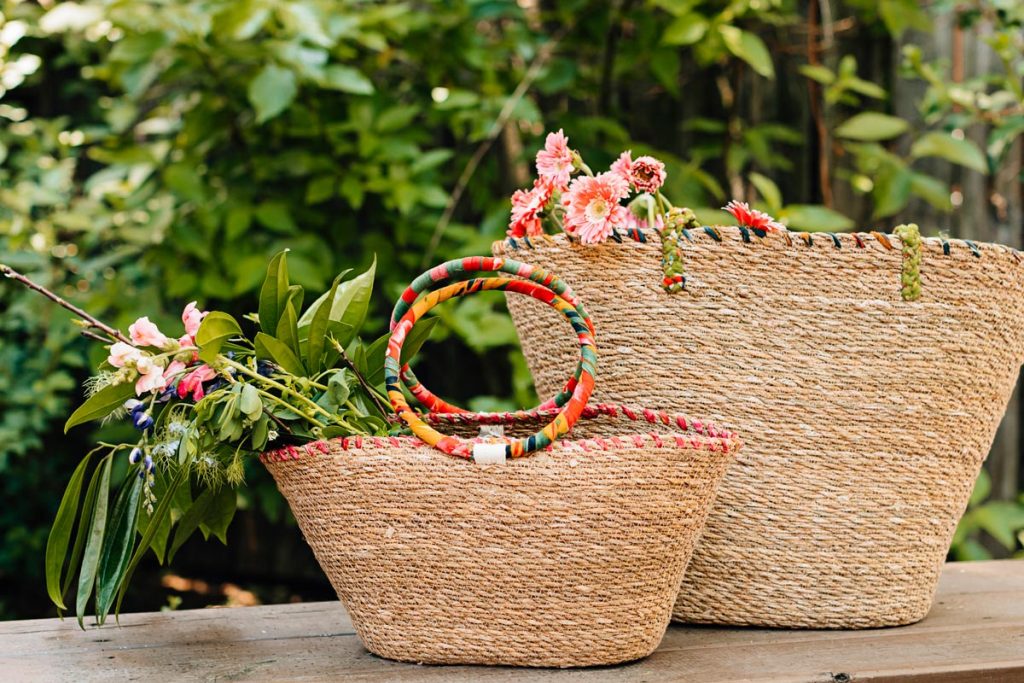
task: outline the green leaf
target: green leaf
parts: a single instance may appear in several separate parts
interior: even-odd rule
[[[336,410],[347,401],[351,393],[348,381],[348,371],[343,370],[332,373],[328,381],[328,389],[326,393],[328,401],[331,405],[333,410]]]
[[[373,83],[357,69],[343,65],[333,64],[326,67],[324,71],[323,84],[325,88],[345,92],[356,95],[371,95],[374,91]]]
[[[279,320],[275,337],[291,349],[296,358],[300,357],[301,353],[295,309],[290,300],[286,305],[282,315]]]
[[[304,376],[304,368],[298,358],[288,345],[280,340],[261,332],[256,335],[255,342],[256,354],[258,358],[271,360],[281,367],[284,371],[299,377]]]
[[[216,495],[214,489],[205,489],[195,500],[178,522],[168,554],[168,562],[172,562],[175,555],[180,548],[199,527],[202,522],[206,519],[212,509]]]
[[[248,98],[256,113],[256,123],[259,124],[277,116],[287,108],[295,98],[298,90],[295,75],[292,71],[273,64],[267,64],[249,84],[248,91]]]
[[[921,173],[911,172],[910,188],[912,193],[924,199],[934,207],[943,211],[950,211],[952,207],[950,196],[950,190],[947,184],[931,176]]]
[[[256,35],[265,24],[270,15],[270,7],[251,0],[238,0],[228,4],[227,9],[217,14],[214,19],[214,30],[218,35],[230,37],[233,41],[245,41]]]
[[[875,204],[873,215],[875,219],[895,214],[904,208],[908,202],[910,197],[912,176],[908,169],[902,166],[886,165],[876,174],[874,187],[872,194]]]
[[[260,203],[255,210],[254,216],[259,223],[268,229],[276,232],[289,235],[297,232],[298,228],[293,219],[288,205],[284,202],[271,200]]]
[[[180,463],[179,471],[168,490],[175,492],[175,495],[166,495],[160,500],[154,513],[151,517],[140,542],[134,553],[122,580],[118,593],[115,614],[118,614],[132,576],[138,564],[153,542],[158,530],[162,527],[162,520],[169,515],[172,503],[183,484],[187,482],[193,455],[186,451],[184,461]]]
[[[691,12],[677,17],[666,28],[661,39],[662,44],[676,46],[691,45],[701,40],[705,35],[709,25],[707,19],[699,13]]]
[[[115,503],[109,526],[105,535],[99,563],[96,594],[97,617],[100,625],[104,622],[111,607],[130,558],[135,538],[136,524],[141,493],[146,480],[142,477],[136,476],[134,470],[130,469],[128,473],[129,480],[124,483]]]
[[[986,469],[981,469],[978,475],[969,500],[969,507],[975,507],[981,504],[987,498],[991,491],[991,478]]]
[[[243,384],[241,390],[239,400],[239,408],[244,415],[251,420],[255,420],[261,415],[263,407],[259,392],[256,387],[250,384]]]
[[[261,289],[258,314],[260,326],[263,331],[269,334],[275,333],[287,300],[289,284],[288,277],[286,250],[275,255],[270,262],[267,269],[267,274]]]
[[[912,158],[929,157],[938,157],[984,174],[988,173],[987,161],[983,152],[971,141],[967,139],[958,139],[947,133],[934,131],[926,133],[916,140],[909,151]]]
[[[205,537],[214,536],[226,545],[227,541],[226,534],[237,508],[237,492],[230,486],[222,485],[212,496],[210,502],[200,523],[200,528]]]
[[[719,31],[728,50],[737,57],[750,65],[760,75],[770,79],[775,77],[774,66],[769,52],[763,41],[755,34],[730,25],[719,25]]]
[[[60,611],[65,609],[62,592],[62,573],[72,530],[78,510],[80,496],[86,469],[91,458],[88,454],[75,469],[64,493],[48,538],[45,553],[45,576],[48,595]]]
[[[365,320],[373,288],[376,265],[376,258],[365,272],[349,281],[341,283],[335,291],[328,319],[351,326],[351,334],[345,338],[338,337],[338,341],[344,346],[359,332]],[[299,320],[299,326],[303,327],[310,324],[317,311],[328,299],[328,293],[325,293],[312,304],[303,314]]]
[[[205,316],[196,335],[196,343],[200,349],[200,358],[206,362],[210,362],[219,353],[225,342],[234,337],[242,336],[242,330],[235,318],[223,312],[213,311]]]
[[[111,462],[112,458],[109,454],[102,460],[97,472],[99,479],[95,502],[95,507],[92,511],[90,529],[83,556],[76,599],[76,612],[79,626],[84,629],[83,620],[87,603],[94,589],[106,527],[109,496]]]
[[[751,172],[748,177],[751,182],[758,191],[767,206],[770,213],[777,214],[782,210],[782,197],[781,192],[776,184],[769,178],[759,173]]]
[[[1016,532],[1024,527],[1024,507],[1015,502],[1007,501],[993,501],[973,510],[976,523],[1008,550],[1013,550],[1016,546]]]
[[[128,382],[106,387],[89,397],[78,409],[74,411],[65,424],[64,430],[65,434],[73,427],[89,421],[105,417],[122,406],[126,400],[135,396],[134,383]]]
[[[320,304],[316,309],[310,320],[306,350],[306,365],[311,377],[323,369],[323,359],[326,346],[326,337],[331,307]],[[336,277],[331,288],[322,299],[326,301],[334,301],[340,282],[349,271],[345,271]]]
[[[829,85],[835,81],[835,74],[828,68],[824,66],[806,64],[799,67],[799,72],[808,78],[824,85]]]
[[[835,132],[838,137],[863,141],[878,141],[890,139],[898,136],[909,130],[909,124],[901,118],[875,112],[865,112],[856,115],[847,120],[837,128]]]
[[[101,478],[99,474],[101,470],[98,466],[92,474],[76,527],[75,541],[68,564],[68,572],[64,579],[61,589],[62,600],[67,594],[74,580],[76,571],[81,565],[81,561],[91,525],[91,514],[95,507],[99,485]]]
[[[794,230],[833,232],[846,230],[854,227],[854,222],[847,217],[823,206],[812,205],[790,204],[780,214],[780,218],[786,220],[787,227]]]
[[[878,7],[878,12],[890,34],[895,38],[899,38],[909,27],[927,31],[932,28],[928,17],[919,7],[916,0],[879,0]]]

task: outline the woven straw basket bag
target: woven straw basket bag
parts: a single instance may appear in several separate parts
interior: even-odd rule
[[[358,635],[371,653],[410,662],[561,666],[612,664],[644,657],[656,648],[668,623],[684,570],[724,473],[740,442],[730,433],[663,413],[585,406],[592,390],[596,358],[592,329],[583,309],[544,286],[556,281],[537,271],[537,282],[494,277],[464,282],[433,291],[399,315],[387,352],[386,383],[393,406],[415,436],[346,438],[266,453],[263,459],[293,511],[305,537],[350,615]],[[442,300],[483,289],[505,289],[538,297],[568,317],[577,335],[579,364],[560,404],[512,414],[477,414],[439,403],[444,410],[422,417],[411,411],[401,391],[402,378],[414,384],[412,373],[399,367],[402,343],[418,317]],[[480,437],[481,424],[493,431],[498,424],[509,433]],[[492,270],[493,259],[474,259],[474,269]],[[416,393],[430,401],[431,393],[416,383]]]
[[[1024,355],[1024,264],[1018,251],[997,245],[919,237],[915,226],[900,226],[897,234],[766,234],[745,228],[701,226],[688,211],[674,216],[663,231],[593,246],[579,245],[565,236],[495,243],[496,255],[516,255],[560,274],[586,302],[599,332],[604,370],[594,400],[615,403],[642,400],[706,416],[743,434],[745,449],[726,477],[683,584],[673,616],[691,622],[789,627],[863,628],[911,623],[926,616],[945,554],[1008,401]],[[562,383],[571,345],[553,343],[544,313],[531,303],[509,297],[509,306],[539,392],[552,392]]]

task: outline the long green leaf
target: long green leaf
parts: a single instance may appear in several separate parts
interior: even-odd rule
[[[61,588],[61,596],[63,601],[74,582],[77,571],[80,567],[85,546],[91,527],[91,513],[95,507],[100,478],[101,468],[97,467],[93,470],[76,527],[74,544],[68,564],[68,572],[63,581]]]
[[[265,280],[261,288],[258,311],[260,326],[263,331],[269,333],[276,332],[278,322],[287,301],[289,288],[287,266],[286,250],[275,255],[269,263]]]
[[[118,408],[127,400],[135,395],[134,385],[130,383],[124,383],[109,386],[99,391],[87,399],[78,409],[74,411],[65,424],[64,430],[65,434],[74,426],[93,420],[105,417]]]
[[[108,454],[100,464],[99,481],[88,540],[85,547],[79,579],[76,601],[76,613],[79,626],[84,630],[84,616],[87,603],[94,589],[99,561],[106,527],[109,497],[111,461],[112,457]]]
[[[215,494],[206,513],[200,523],[200,528],[206,538],[211,534],[226,545],[227,541],[226,534],[237,508],[237,491],[230,486],[222,485]]]
[[[99,564],[96,593],[98,623],[103,624],[112,605],[118,586],[127,566],[135,540],[136,521],[139,509],[139,503],[145,479],[134,475],[134,470],[129,470],[129,480],[123,484],[114,506],[104,541]]]
[[[290,348],[298,359],[301,355],[301,351],[297,326],[297,319],[295,309],[290,301],[286,305],[279,320],[275,335],[274,336]]]
[[[329,321],[330,307],[321,305],[316,308],[309,324],[305,363],[310,376],[314,376],[324,369],[322,365],[326,340],[327,329]],[[333,301],[342,278],[344,277],[344,272],[335,279],[330,290],[326,294],[326,300]]]
[[[168,562],[172,562],[176,553],[188,538],[199,528],[200,524],[207,515],[211,508],[214,501],[214,489],[207,489],[195,499],[192,505],[185,513],[178,522],[168,554]]]
[[[87,466],[91,458],[91,454],[84,457],[73,473],[63,496],[47,541],[45,553],[45,576],[48,595],[60,611],[66,609],[61,591],[63,568],[80,499],[82,486]]]
[[[288,373],[298,376],[303,376],[305,372],[301,362],[288,345],[276,338],[261,332],[256,334],[255,343],[257,357],[273,361]]]
[[[138,564],[150,546],[164,516],[169,514],[171,505],[176,496],[167,493],[158,504],[142,538],[134,553],[120,583],[115,609],[115,615],[120,613],[120,609],[130,581]],[[187,453],[180,465],[179,471],[168,490],[176,493],[187,479],[192,460],[194,456]]]
[[[358,333],[366,318],[374,283],[376,264],[376,258],[366,271],[349,281],[341,283],[334,294],[330,309],[329,320],[343,323],[351,326],[351,333],[339,340],[343,345],[347,345]],[[327,292],[307,309],[299,321],[300,328],[310,323],[317,310],[327,302]]]

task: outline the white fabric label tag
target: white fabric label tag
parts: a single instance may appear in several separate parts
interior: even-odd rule
[[[473,460],[479,464],[504,464],[506,461],[505,450],[507,446],[503,443],[479,443],[474,445],[473,450]]]

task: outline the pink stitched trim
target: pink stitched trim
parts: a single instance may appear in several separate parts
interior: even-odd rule
[[[732,446],[737,445],[737,439],[730,437],[722,437],[709,440],[697,435],[640,433],[629,435],[588,439],[563,439],[543,449],[549,452],[556,450],[605,450],[633,446],[640,448],[647,446],[659,449],[671,446],[727,452]],[[329,441],[344,450],[371,448],[384,449],[407,447],[420,447],[426,445],[417,438],[410,436],[366,437],[355,436],[337,438]],[[318,441],[300,446],[287,446],[262,454],[259,459],[263,462],[283,462],[297,460],[303,457],[332,454],[333,450],[327,441]],[[473,439],[472,443],[482,443],[484,439]],[[670,439],[672,443],[666,443],[666,439]]]

